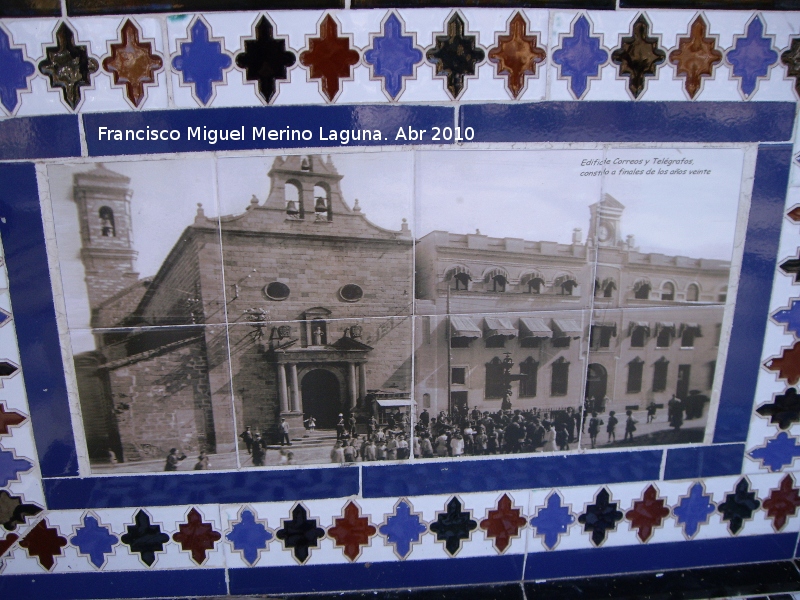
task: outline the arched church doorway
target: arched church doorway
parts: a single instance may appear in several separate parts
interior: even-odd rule
[[[607,391],[607,371],[601,364],[593,363],[588,366],[586,388],[586,395],[590,410],[601,412],[605,410],[604,401]]]
[[[313,416],[316,421],[316,427],[322,429],[335,429],[338,419],[338,415],[342,410],[339,381],[333,373],[324,369],[314,369],[304,375],[301,382],[302,407],[306,418]]]

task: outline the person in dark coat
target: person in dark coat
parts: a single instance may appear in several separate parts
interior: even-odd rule
[[[251,454],[252,451],[253,437],[250,426],[247,426],[244,432],[243,432],[238,436],[242,439],[246,446],[248,454]]]
[[[178,457],[178,452],[176,448],[171,448],[168,455],[166,459],[164,471],[177,471],[180,462],[186,459],[185,453]]]

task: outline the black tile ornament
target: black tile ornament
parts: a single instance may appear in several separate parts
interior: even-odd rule
[[[189,13],[223,11],[306,9],[345,8],[344,0],[227,0],[223,3],[216,0],[116,0],[112,2],[105,0],[66,0],[67,14],[71,16],[79,16],[121,14],[156,13],[170,12]]]
[[[159,524],[151,524],[150,516],[145,511],[139,509],[134,518],[135,524],[127,526],[127,533],[121,536],[121,541],[125,544],[129,546],[131,551],[140,554],[142,560],[148,567],[152,566],[155,561],[155,553],[163,551],[163,545],[170,541],[170,536],[162,532]]]
[[[465,77],[476,75],[477,65],[485,59],[485,52],[477,44],[476,36],[466,35],[464,21],[460,13],[455,13],[447,23],[445,35],[436,35],[434,46],[428,50],[426,54],[427,60],[435,66],[435,74],[446,78],[446,86],[454,100],[459,97],[465,88]]]
[[[585,533],[591,532],[591,539],[594,545],[598,546],[602,545],[606,538],[608,532],[616,530],[617,523],[623,519],[623,513],[618,509],[618,502],[611,502],[611,495],[607,489],[603,488],[598,493],[594,503],[587,506],[586,512],[578,517],[578,522],[583,524]]]
[[[260,96],[268,103],[274,99],[277,91],[277,82],[288,80],[288,68],[294,65],[297,60],[295,54],[288,50],[286,40],[281,38],[275,38],[273,24],[263,15],[255,26],[255,38],[244,40],[244,51],[236,55],[235,61],[237,66],[245,70],[245,78],[249,81],[257,81]]]
[[[795,388],[788,388],[784,393],[775,395],[773,402],[759,406],[756,410],[757,414],[770,419],[770,423],[778,425],[780,429],[787,430],[795,423],[800,422],[800,396]]]
[[[282,519],[282,527],[276,531],[276,538],[282,541],[285,548],[290,550],[297,561],[303,565],[309,559],[311,549],[320,547],[319,540],[325,536],[325,531],[318,524],[318,519],[310,518],[307,510],[303,504],[296,504],[291,513],[292,519]]]
[[[657,37],[650,36],[650,24],[644,14],[640,14],[632,26],[631,36],[623,37],[621,47],[613,51],[611,55],[612,62],[618,66],[619,73],[628,79],[627,87],[634,98],[639,98],[645,88],[647,78],[656,78],[658,66],[664,63],[666,59],[666,52],[659,47],[659,41]]]
[[[800,94],[800,37],[795,37],[791,39],[790,47],[780,54],[780,61],[786,66],[787,74],[795,79],[794,87],[799,96]]]
[[[97,71],[99,67],[98,61],[88,56],[86,45],[75,45],[75,32],[63,21],[56,32],[56,46],[47,46],[46,51],[46,58],[38,64],[39,72],[48,77],[51,87],[61,89],[65,101],[74,111],[80,103],[82,98],[81,87],[91,86],[91,75]]]
[[[478,528],[478,523],[472,518],[472,510],[462,510],[462,504],[458,497],[454,497],[446,504],[446,512],[437,513],[437,519],[429,525],[430,531],[436,535],[437,540],[444,543],[446,551],[450,556],[454,556],[461,550],[463,540],[470,540],[473,531]]]
[[[61,9],[60,0],[6,0],[0,4],[0,18],[15,17],[32,17],[61,16]]]
[[[745,521],[750,519],[753,515],[760,507],[761,503],[756,497],[756,493],[749,488],[749,481],[745,478],[741,478],[737,484],[733,493],[727,494],[724,502],[718,505],[717,509],[721,513],[723,521],[727,522],[731,533],[735,535],[741,530]]]

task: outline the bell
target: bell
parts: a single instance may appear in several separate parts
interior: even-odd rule
[[[297,200],[290,200],[287,204],[286,213],[291,217],[297,217],[299,214],[299,208]]]
[[[327,208],[326,199],[323,197],[315,197],[315,213],[327,213]]]

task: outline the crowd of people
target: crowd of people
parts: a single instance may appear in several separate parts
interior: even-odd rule
[[[340,413],[337,425],[337,438],[331,451],[331,462],[337,464],[351,463],[361,461],[403,460],[410,457],[411,447],[409,441],[409,416],[403,413],[396,415],[388,414],[386,423],[380,424],[373,415],[368,419],[366,425],[366,433],[362,435],[358,433],[356,420],[353,415],[346,419]]]

